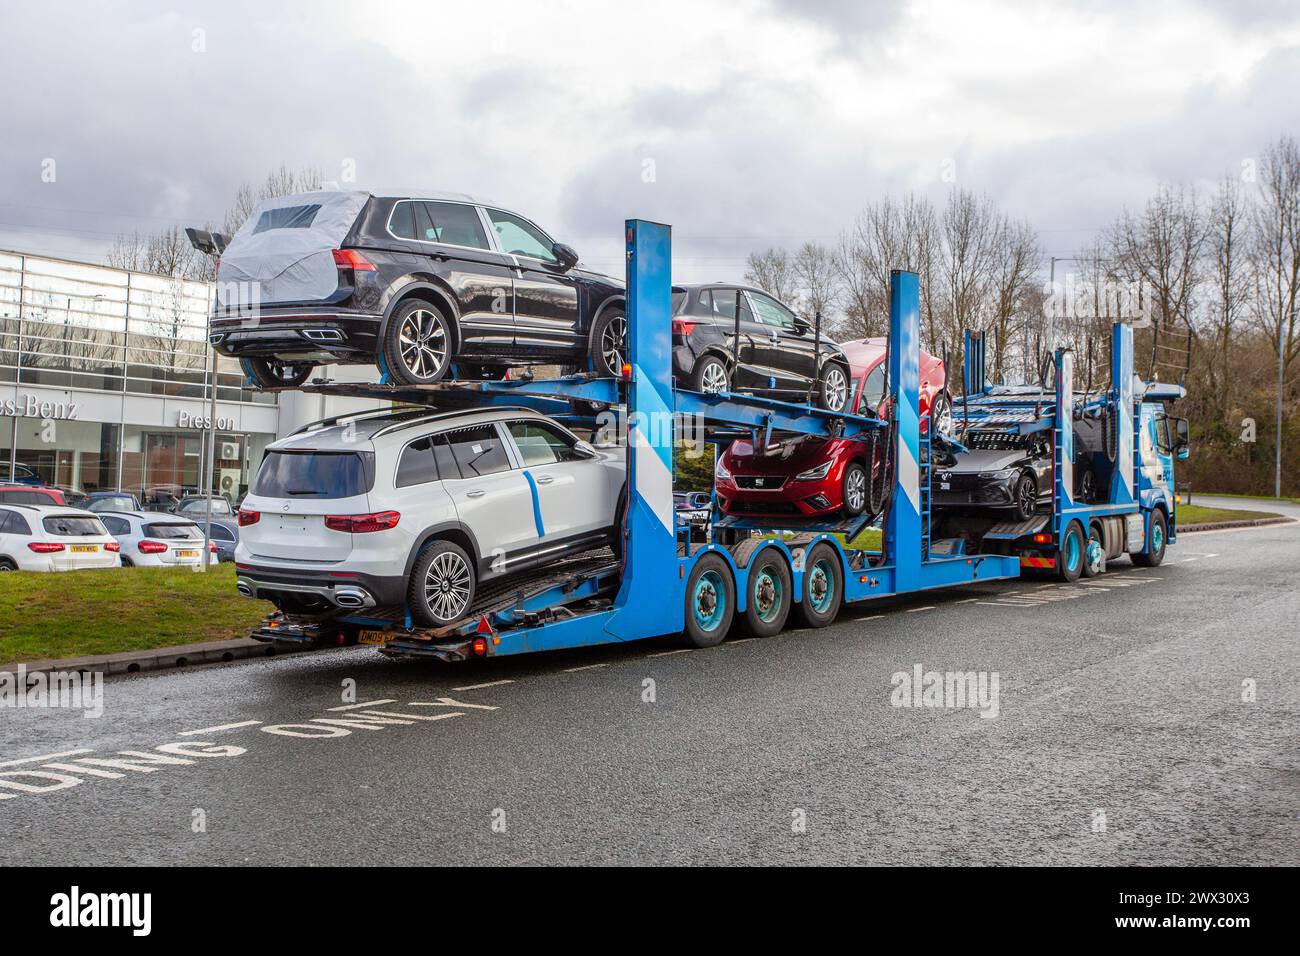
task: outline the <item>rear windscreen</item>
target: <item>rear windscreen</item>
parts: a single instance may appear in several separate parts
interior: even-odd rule
[[[253,230],[253,235],[273,229],[298,228],[310,228],[321,207],[319,204],[268,209],[261,214]]]
[[[367,452],[271,451],[266,454],[252,489],[254,495],[276,498],[327,499],[351,497],[367,493],[373,484],[374,455]]]
[[[134,500],[129,497],[106,497],[94,499],[87,504],[87,510],[96,511],[125,511],[134,510],[137,506]]]
[[[48,533],[60,536],[100,536],[105,535],[106,531],[98,519],[89,517],[69,516],[51,516],[43,519],[43,526]]]
[[[144,526],[144,533],[146,537],[160,539],[193,539],[202,537],[202,533],[196,525],[187,523],[152,523]]]

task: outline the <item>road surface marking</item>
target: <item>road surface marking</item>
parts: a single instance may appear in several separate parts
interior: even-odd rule
[[[742,639],[728,640],[722,646],[736,646],[756,640],[756,638],[740,638]]]
[[[915,613],[923,611],[932,610],[937,606],[924,606],[922,607],[907,609],[907,613]]]
[[[345,711],[379,705],[395,703],[395,699],[378,699],[365,702],[351,704],[327,708],[331,712]]]
[[[396,718],[407,721],[425,721],[440,720],[450,715],[445,714],[433,715],[401,713],[394,713],[383,711],[364,711],[357,713],[357,719],[364,719],[368,716]],[[487,707],[480,705],[459,705],[478,709],[493,710],[500,709],[496,707]],[[458,712],[449,716],[462,715]]]
[[[465,691],[490,688],[514,683],[516,681],[509,679],[500,680],[477,684],[451,688],[455,691]]]
[[[971,603],[979,601],[981,599],[977,598],[970,598],[962,600],[955,602],[959,604]]]
[[[599,664],[594,664],[564,669],[565,670],[562,672],[571,673],[604,668],[610,665],[607,663],[597,663]]]
[[[883,614],[874,614],[859,618],[859,620],[865,621],[868,620],[872,620],[880,618],[884,616]]]
[[[15,759],[0,763],[0,767],[9,766],[15,766],[30,763],[39,763],[64,757],[73,756],[93,752],[92,748],[80,748],[46,755]]]
[[[418,706],[435,707],[439,706],[450,707],[463,707],[473,709],[487,710],[492,711],[500,708],[493,705],[483,705],[458,702],[451,698],[447,697],[439,697],[433,702],[411,702],[408,706]]]
[[[695,648],[683,648],[681,649],[659,652],[647,655],[649,657],[660,657],[691,652]]]
[[[260,720],[249,720],[240,722],[221,725],[194,730],[179,732],[176,736],[183,736],[201,735],[246,727],[261,724]]]

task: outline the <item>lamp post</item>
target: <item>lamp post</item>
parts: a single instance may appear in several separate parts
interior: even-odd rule
[[[211,323],[213,310],[209,308],[205,344],[211,354],[209,381],[209,413],[206,432],[207,452],[201,474],[204,485],[205,510],[204,523],[204,541],[199,569],[205,573],[210,563],[212,514],[212,488],[215,476],[217,411],[217,353],[211,342]],[[219,265],[220,256],[228,243],[222,234],[186,227],[185,232],[193,248],[211,257],[215,265]]]

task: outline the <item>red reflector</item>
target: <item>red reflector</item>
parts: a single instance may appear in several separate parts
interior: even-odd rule
[[[168,546],[161,542],[149,540],[142,540],[138,546],[139,553],[152,554],[162,553],[168,551]]]
[[[673,334],[685,336],[689,336],[692,332],[696,324],[695,322],[689,320],[678,318],[672,319],[672,330]]]
[[[1037,533],[1033,535],[1033,543],[1046,544],[1052,542],[1052,535],[1045,533]]]
[[[111,552],[120,552],[120,544],[116,541],[104,543],[105,550]]]
[[[476,630],[477,634],[491,634],[492,630],[491,626],[486,616],[485,615],[480,618]]]
[[[375,271],[376,267],[360,253],[351,249],[335,249],[332,253],[336,265],[341,268],[347,268],[357,271]]]
[[[395,511],[386,511],[377,513],[354,515],[336,515],[326,516],[324,520],[325,526],[329,529],[347,533],[366,533],[391,529],[396,526],[400,518],[400,513]]]
[[[257,523],[260,519],[260,512],[251,510],[240,509],[238,513],[238,523],[241,527]]]
[[[45,554],[61,552],[66,548],[62,543],[52,542],[31,542],[27,545],[32,552]]]
[[[479,637],[472,642],[472,651],[477,656],[485,656],[487,652],[487,644],[485,638]]]

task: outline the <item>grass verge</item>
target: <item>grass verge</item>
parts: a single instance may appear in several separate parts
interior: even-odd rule
[[[1216,508],[1193,505],[1180,505],[1177,509],[1177,519],[1179,526],[1199,525],[1276,518],[1280,516],[1275,513],[1246,510]]]
[[[243,637],[272,609],[268,603],[248,600],[236,593],[234,566],[228,562],[201,574],[189,570],[162,568],[126,568],[57,573],[12,572],[0,575],[0,664],[105,654]]]

